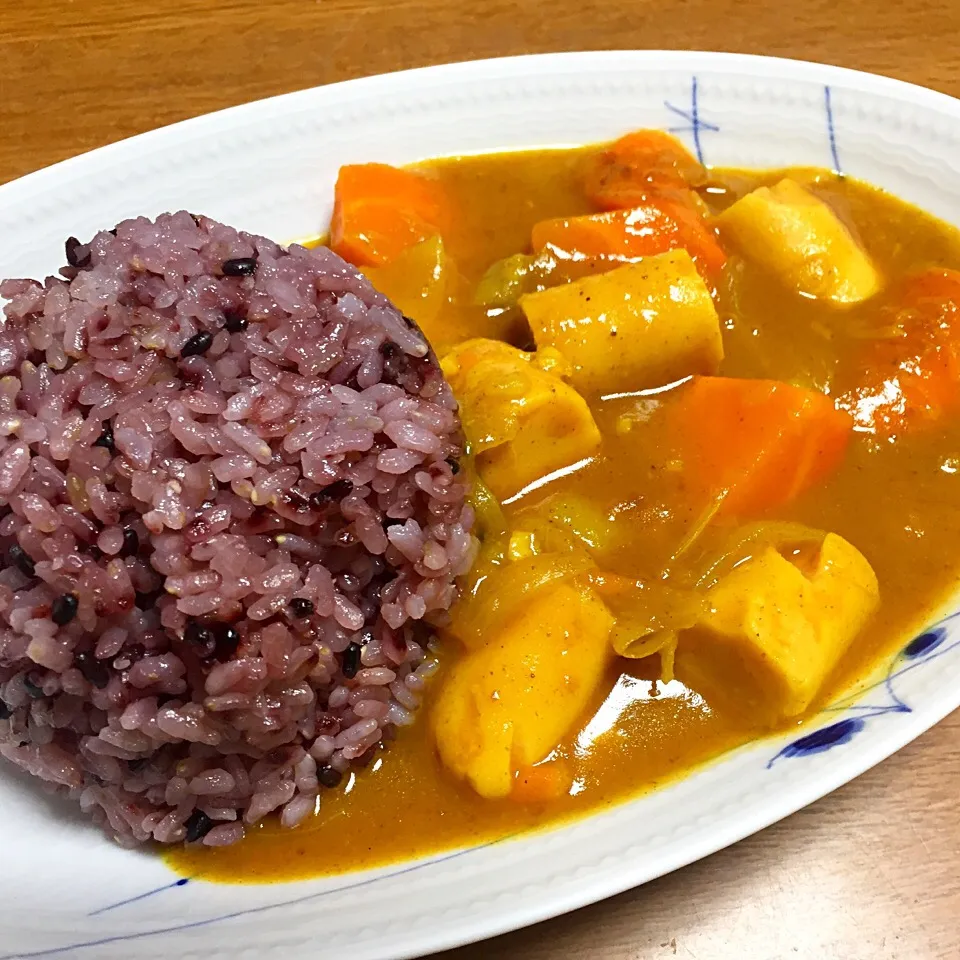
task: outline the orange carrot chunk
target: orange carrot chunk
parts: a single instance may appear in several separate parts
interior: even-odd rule
[[[632,208],[582,216],[546,220],[533,225],[532,244],[537,252],[549,244],[570,257],[602,258],[617,263],[627,262],[679,248],[687,249],[702,275],[709,282],[715,281],[726,259],[714,230],[707,226],[692,202],[676,195],[660,195]]]
[[[717,515],[751,516],[788,502],[832,472],[840,464],[852,434],[852,420],[847,413],[837,410],[826,395],[779,381],[707,377],[694,377],[693,382],[685,386],[672,413],[690,471],[695,473],[695,482],[717,506]]]
[[[601,210],[611,210],[637,207],[665,188],[688,187],[702,182],[706,176],[704,168],[675,137],[662,131],[650,129],[637,131],[622,137],[588,160],[585,166],[583,182],[586,195]]]
[[[933,268],[909,277],[880,314],[880,336],[838,376],[839,396],[836,405],[852,414],[858,431],[889,437],[940,422],[944,416],[960,411],[960,271],[941,268]]]
[[[442,187],[438,182],[415,172],[377,163],[341,166],[335,189],[334,209],[330,229],[330,244],[333,250],[356,266],[380,265],[389,262],[406,249],[432,236],[443,233],[449,221],[449,206]]]

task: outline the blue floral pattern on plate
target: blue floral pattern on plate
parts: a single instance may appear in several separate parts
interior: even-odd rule
[[[791,742],[779,750],[767,764],[768,770],[779,760],[813,755],[850,742],[865,727],[868,720],[889,714],[913,712],[911,708],[895,690],[896,681],[905,674],[948,653],[960,644],[959,638],[944,646],[948,636],[946,624],[960,616],[959,610],[946,617],[913,639],[891,660],[885,677],[866,690],[866,702],[852,702],[864,696],[864,692],[858,692],[821,711],[821,715],[845,713],[850,715],[819,728]],[[878,700],[869,695],[875,692],[881,696]]]

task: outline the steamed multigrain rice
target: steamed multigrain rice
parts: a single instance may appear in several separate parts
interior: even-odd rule
[[[464,486],[455,479],[461,440],[456,404],[421,333],[351,267],[327,249],[289,248],[183,212],[127,221],[84,245],[70,238],[62,278],[4,281],[6,321],[0,335],[0,597],[0,755],[73,797],[119,841],[234,843],[248,825],[275,811],[291,827],[315,810],[323,786],[334,787],[351,765],[363,764],[416,710],[425,680],[435,669],[430,628],[455,599],[454,577],[468,569],[475,551]]]

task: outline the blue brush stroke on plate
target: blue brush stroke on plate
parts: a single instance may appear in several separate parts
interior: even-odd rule
[[[902,652],[903,656],[908,659],[916,659],[929,653],[938,648],[947,637],[947,632],[941,625],[918,636],[907,645]]]
[[[126,934],[121,934],[83,941],[79,941],[57,947],[0,955],[0,960],[28,960],[32,958],[53,957],[101,947],[109,944],[130,942],[164,934],[205,927],[241,917],[256,915],[281,908],[318,900],[324,897],[372,885],[384,879],[392,879],[413,873],[426,867],[455,860],[470,853],[485,849],[503,841],[511,839],[512,835],[478,846],[412,865],[395,871],[364,879],[335,888],[302,895],[275,903],[238,910],[205,919],[171,924],[167,926]],[[184,885],[179,880],[166,888]]]
[[[847,743],[865,727],[865,720],[861,717],[852,717],[834,723],[821,728],[794,741],[782,749],[774,759],[781,758],[807,756],[822,752],[841,744]]]
[[[789,743],[771,758],[767,764],[768,769],[781,759],[800,757],[822,752],[848,742],[865,727],[867,720],[887,715],[911,713],[912,709],[896,691],[895,684],[904,675],[949,653],[960,645],[960,638],[945,645],[948,634],[945,624],[960,616],[959,611],[952,614],[910,641],[891,661],[884,679],[868,688],[866,696],[859,693],[853,695],[873,702],[852,702],[853,696],[822,710],[823,715],[846,713],[849,717],[828,725]],[[868,696],[872,691],[884,695],[879,702]]]
[[[184,886],[188,884],[191,878],[187,877],[182,877],[172,882],[145,892],[108,905],[88,913],[88,917],[93,917],[143,900],[171,889]]]
[[[824,103],[826,115],[827,127],[832,163],[832,169],[838,176],[842,176],[843,172],[840,164],[838,152],[832,102],[832,93],[829,85],[824,85]]]
[[[701,141],[701,131],[719,132],[719,127],[702,119],[700,115],[699,102],[699,84],[697,76],[693,76],[691,86],[691,106],[689,111],[677,107],[668,101],[664,101],[664,106],[671,112],[687,121],[690,126],[672,127],[667,132],[674,133],[692,133],[695,151],[698,161],[703,165],[704,159]]]

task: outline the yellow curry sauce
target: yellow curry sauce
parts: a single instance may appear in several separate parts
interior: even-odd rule
[[[247,839],[235,847],[182,849],[166,855],[172,866],[185,875],[229,882],[285,880],[358,869],[494,839],[606,807],[659,785],[736,746],[770,731],[765,721],[708,701],[676,679],[662,683],[658,658],[616,661],[575,731],[558,750],[569,762],[574,784],[566,796],[536,803],[484,799],[441,767],[426,717],[459,647],[449,637],[440,643],[444,667],[431,684],[419,718],[341,790],[324,792],[318,815],[291,831],[272,821],[249,830]],[[891,441],[856,434],[838,470],[775,512],[775,517],[839,534],[864,554],[878,577],[881,601],[879,612],[851,646],[809,712],[869,677],[954,592],[960,565],[955,546],[960,540],[960,417],[952,417],[931,430],[906,433]],[[446,249],[460,276],[441,315],[451,341],[478,336],[523,340],[524,326],[519,310],[489,311],[471,303],[476,285],[492,262],[528,249],[532,225],[547,218],[591,212],[577,176],[588,150],[563,150],[444,160],[421,165],[446,186],[458,212],[457,224],[445,235]],[[604,440],[601,453],[585,467],[503,506],[509,524],[517,524],[556,494],[580,496],[611,518],[617,546],[605,555],[605,568],[630,577],[657,578],[698,519],[665,456],[664,421],[644,416],[644,403],[669,403],[669,392],[645,397],[591,398],[590,405]],[[790,294],[760,266],[747,259],[731,258],[716,296],[725,344],[721,375],[822,384],[838,362],[852,359],[857,338],[835,336],[838,315],[829,305]],[[960,268],[960,234],[931,216],[866,185],[821,171],[797,170],[788,173],[827,201],[856,235],[887,282],[921,265]],[[785,173],[713,169],[699,192],[714,213],[758,186],[777,182]],[[851,328],[876,310],[878,297],[842,314]]]

